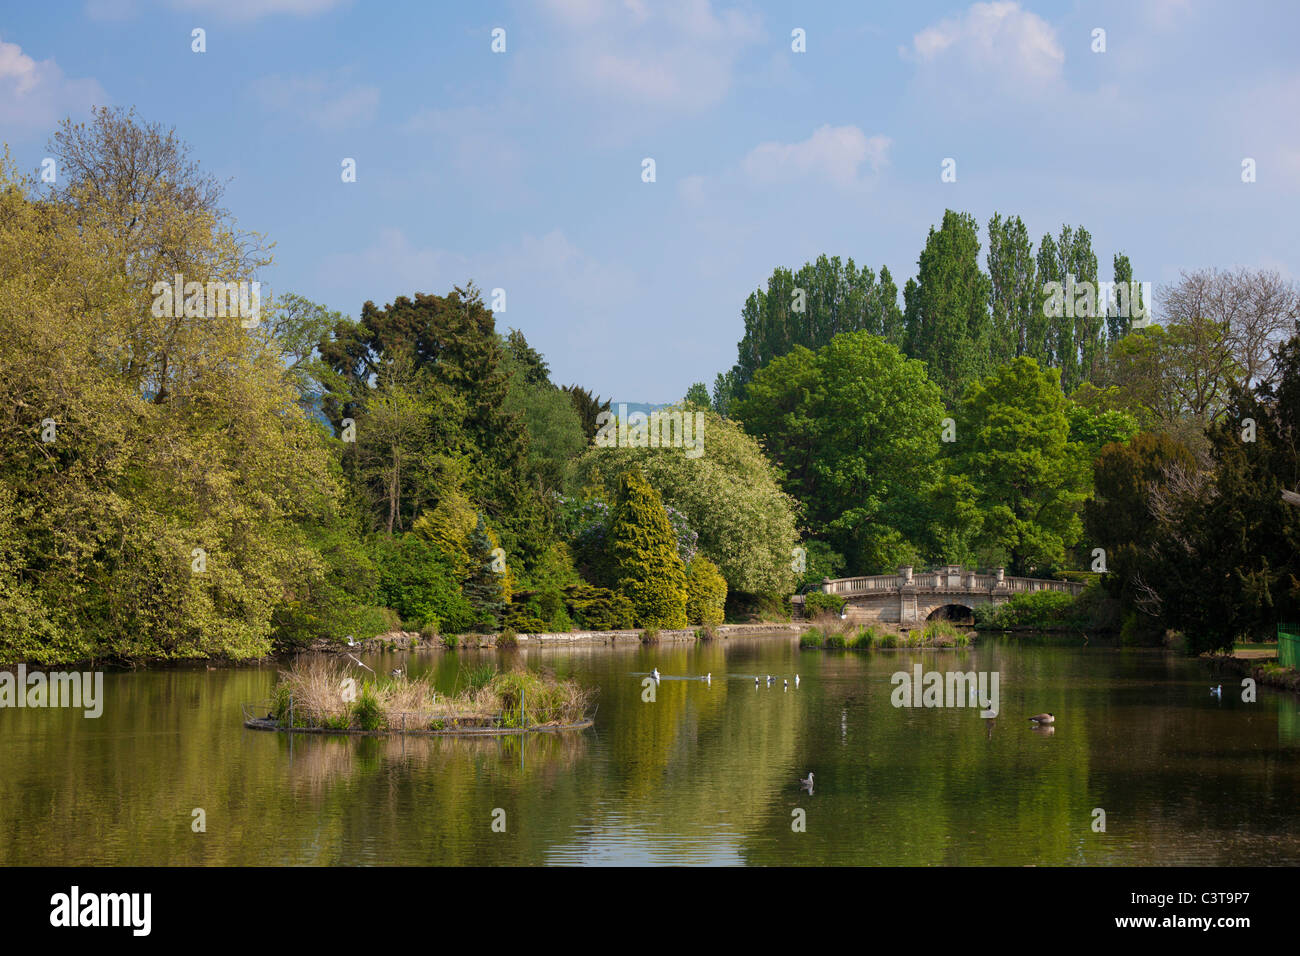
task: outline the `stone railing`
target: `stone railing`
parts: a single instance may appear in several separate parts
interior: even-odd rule
[[[980,573],[951,566],[943,570],[916,572],[911,568],[902,568],[899,573],[828,580],[823,581],[822,590],[826,593],[847,596],[907,590],[940,590],[976,592],[1030,593],[1040,591],[1057,591],[1077,596],[1085,587],[1084,583],[1008,576],[1000,569],[995,573]]]

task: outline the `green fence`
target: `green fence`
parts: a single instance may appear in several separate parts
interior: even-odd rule
[[[1300,671],[1300,625],[1293,623],[1278,623],[1278,660],[1280,665]]]

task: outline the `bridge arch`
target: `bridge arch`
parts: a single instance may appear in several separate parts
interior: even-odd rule
[[[970,604],[959,602],[953,602],[937,606],[926,615],[926,621],[948,621],[956,623],[974,624],[974,607]]]

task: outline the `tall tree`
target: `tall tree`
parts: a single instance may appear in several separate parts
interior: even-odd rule
[[[1058,565],[1081,534],[1079,511],[1088,488],[1087,462],[1079,447],[1070,443],[1065,397],[1061,394],[1058,369],[1041,370],[1033,360],[1022,356],[971,386],[959,407],[954,457],[956,474],[971,476],[984,519],[981,543],[988,554],[1001,553],[1014,573],[1029,573]]]
[[[927,487],[939,477],[938,452],[944,413],[938,388],[927,379],[922,363],[907,358],[878,336],[862,332],[840,335],[815,353],[799,347],[759,371],[735,411],[749,432],[760,439],[784,472],[786,491],[803,503],[812,534],[825,540],[846,557],[853,573],[878,573],[914,558],[925,523]]]
[[[628,469],[621,478],[618,498],[611,517],[608,546],[617,581],[616,590],[630,599],[638,626],[658,628],[680,628],[686,626],[687,589],[685,568],[678,554],[676,539],[659,495],[636,469]]]
[[[994,364],[1001,365],[1013,358],[1030,353],[1031,335],[1039,335],[1037,274],[1032,245],[1024,222],[1017,216],[1003,220],[1000,214],[995,213],[988,223],[988,244],[987,261],[990,280],[989,301],[992,325],[991,353]]]
[[[585,388],[572,384],[561,388],[567,394],[578,416],[582,429],[587,441],[591,440],[596,434],[598,429],[597,418],[602,411],[608,411],[610,407],[610,401],[601,399]]]
[[[738,347],[738,361],[733,371],[732,392],[747,383],[756,371],[771,360],[791,351],[797,344],[815,350],[843,332],[863,330],[879,334],[891,330],[896,333],[899,322],[897,290],[885,269],[879,283],[870,267],[859,268],[850,257],[845,263],[838,257],[820,256],[795,272],[781,266],[774,270],[765,289],[750,294],[742,311],[746,331]]]
[[[385,360],[399,354],[409,356],[414,371],[451,390],[465,410],[461,425],[472,464],[466,473],[471,497],[501,533],[506,550],[529,563],[544,551],[549,539],[550,514],[530,473],[527,425],[508,406],[510,378],[492,316],[472,283],[464,288],[456,287],[446,297],[417,293],[413,299],[402,296],[381,309],[366,301],[359,323],[337,327],[330,339],[321,343],[320,352],[346,385],[340,393],[326,397],[326,412],[339,424],[342,417],[353,417],[372,391],[371,380]]]
[[[926,363],[931,378],[940,385],[946,399],[953,400],[960,396],[966,385],[989,367],[990,330],[988,312],[990,285],[988,277],[980,270],[978,228],[973,216],[946,210],[939,230],[931,229],[918,263],[918,275],[908,302],[906,349],[909,355]]]

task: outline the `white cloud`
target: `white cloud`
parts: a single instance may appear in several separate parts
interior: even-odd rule
[[[994,78],[1003,88],[1033,95],[1058,82],[1062,76],[1065,54],[1053,27],[1039,16],[1025,10],[1014,0],[975,3],[962,15],[944,19],[915,34],[911,48],[900,48],[900,54],[924,67],[953,70],[953,80],[958,76],[978,80],[986,76]]]
[[[868,137],[856,126],[838,126],[822,125],[808,139],[795,143],[765,142],[753,149],[742,161],[742,169],[752,181],[763,184],[799,178],[823,179],[839,186],[850,186],[859,183],[860,168],[866,163],[874,173],[886,164],[891,140],[883,135]]]
[[[733,85],[736,64],[742,52],[762,35],[756,16],[736,8],[715,9],[710,0],[662,0],[653,4],[630,0],[547,0],[546,9],[561,25],[568,42],[559,47],[562,76],[570,84],[598,97],[616,100],[634,106],[695,112],[717,104],[725,98]]]
[[[68,79],[53,58],[39,61],[24,52],[18,44],[6,42],[0,39],[0,127],[31,128],[52,127],[65,116],[86,110],[93,105],[107,105],[108,96],[94,79]]]
[[[278,112],[293,112],[302,116],[310,123],[324,130],[335,131],[360,125],[373,119],[380,97],[378,88],[370,85],[348,86],[342,76],[330,77],[319,75],[286,77],[276,74],[260,78],[253,85],[253,92],[265,108]]]

